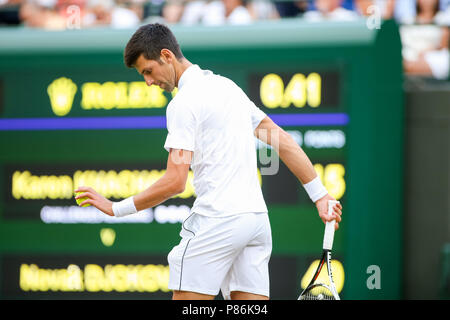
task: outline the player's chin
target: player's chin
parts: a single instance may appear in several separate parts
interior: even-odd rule
[[[173,91],[174,87],[168,84],[162,83],[160,86],[160,88],[164,90],[166,92],[171,93]]]

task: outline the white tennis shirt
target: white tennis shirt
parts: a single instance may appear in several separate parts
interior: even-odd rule
[[[262,193],[257,174],[257,161],[254,137],[254,130],[266,115],[258,108],[234,82],[226,78],[201,69],[196,64],[187,68],[180,78],[178,85],[178,92],[169,104],[166,111],[168,133],[164,147],[168,152],[172,148],[193,151],[193,159],[191,163],[191,167],[194,174],[194,186],[197,197],[190,211],[198,214],[215,217],[221,217],[250,212],[268,212]]]

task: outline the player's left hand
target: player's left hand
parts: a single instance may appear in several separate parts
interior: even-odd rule
[[[86,197],[89,198],[85,200],[79,205],[82,206],[88,204],[92,205],[106,214],[112,216],[114,216],[113,209],[112,211],[112,206],[113,202],[107,199],[94,190],[93,188],[82,186],[75,190],[75,192],[84,192],[75,197],[75,199],[77,199]]]
[[[335,220],[336,221],[335,226],[335,230],[339,229],[339,224],[342,220],[341,216],[342,214],[342,205],[339,203],[334,206],[334,208],[333,212],[331,216],[328,216],[328,200],[337,200],[328,194],[327,195],[318,200],[317,200],[315,204],[319,214],[319,216],[322,220],[325,223],[329,221]]]

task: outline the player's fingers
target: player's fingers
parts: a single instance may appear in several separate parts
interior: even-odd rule
[[[330,214],[332,215],[327,215],[324,220],[324,222],[330,222],[334,220],[337,222],[340,222],[341,221],[341,217],[337,214],[335,213]]]
[[[87,197],[87,193],[81,193],[77,195],[76,194],[75,199],[84,198],[82,197]],[[79,192],[81,191],[77,191],[75,192]]]
[[[342,220],[341,216],[337,214],[334,214],[334,218],[336,221],[337,222],[341,222]]]
[[[87,188],[89,187],[84,186],[80,186],[74,191],[77,192],[84,192],[88,191]]]
[[[80,194],[75,197],[75,199],[85,198],[86,197],[92,199],[94,198],[94,195],[90,192],[85,192],[81,194]]]
[[[85,200],[78,205],[82,207],[84,206],[87,205],[94,205],[94,201],[91,199],[87,199]]]
[[[333,207],[333,211],[338,214],[341,215],[342,215],[342,207],[338,207],[337,205]]]
[[[87,192],[96,193],[94,189],[91,187],[83,186],[78,187],[75,191],[76,192]]]
[[[329,222],[330,222],[337,219],[335,215],[335,214],[328,215],[328,213],[326,216],[322,218],[322,219],[324,223]]]
[[[343,213],[339,210],[334,210],[333,213],[334,218],[335,217],[339,217],[340,218],[342,214]]]
[[[335,224],[335,229],[336,231],[339,227],[339,223],[337,221]]]

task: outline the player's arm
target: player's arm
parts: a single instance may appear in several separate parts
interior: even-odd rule
[[[126,199],[120,202],[113,202],[107,199],[98,193],[93,189],[89,187],[79,187],[75,192],[84,192],[75,198],[81,198],[85,197],[89,198],[79,205],[90,204],[107,214],[111,216],[122,216],[155,206],[184,191],[193,154],[193,152],[184,150],[171,149],[169,153],[166,172],[163,176],[152,185],[145,190],[134,196]],[[113,210],[113,204],[115,207]]]
[[[300,180],[302,184],[306,184],[316,178],[317,174],[311,162],[305,153],[290,135],[276,124],[267,116],[259,124],[255,131],[255,136],[265,143],[272,146],[276,151],[281,159],[295,176]]]
[[[290,170],[300,181],[304,186],[317,181],[317,174],[310,160],[303,150],[290,135],[276,124],[268,117],[266,116],[259,124],[255,130],[255,136],[265,143],[271,145],[273,149],[277,152],[280,158]],[[342,207],[339,203],[332,218],[328,216],[328,200],[336,200],[327,193],[325,193],[321,198],[316,200],[315,203],[319,213],[320,218],[325,222],[336,218],[336,226],[341,220],[340,216]]]
[[[167,169],[164,175],[152,185],[148,188],[134,197],[134,201],[137,211],[155,206],[184,191],[189,171],[190,164],[192,159],[193,152],[184,150],[170,149],[167,165]]]

